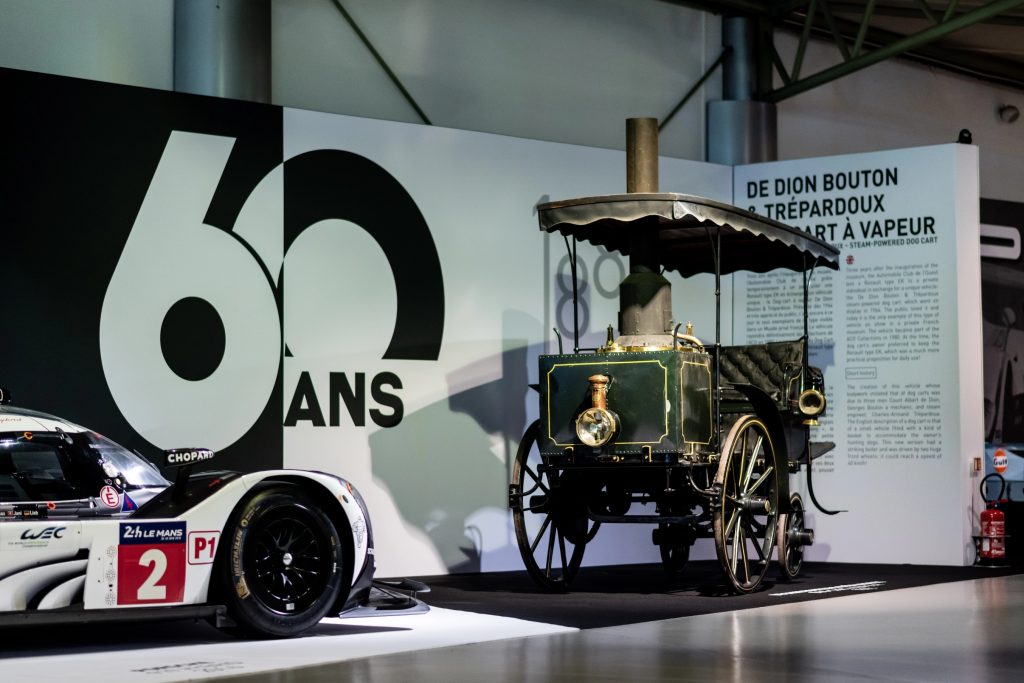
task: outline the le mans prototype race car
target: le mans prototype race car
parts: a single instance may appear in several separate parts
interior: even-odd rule
[[[372,531],[365,503],[351,483],[320,472],[281,470],[244,474],[220,471],[191,474],[195,465],[215,457],[211,450],[191,448],[165,451],[167,467],[176,467],[177,479],[170,483],[151,462],[96,433],[51,415],[10,406],[9,393],[0,390],[0,625],[203,617],[223,630],[254,637],[290,637],[315,626],[324,616],[387,609],[424,609],[409,593],[427,589],[412,582],[373,586],[374,560]]]

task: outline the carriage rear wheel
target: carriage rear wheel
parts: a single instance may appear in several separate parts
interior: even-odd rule
[[[579,571],[586,545],[596,534],[600,525],[589,520],[586,514],[586,500],[574,486],[572,479],[544,469],[539,449],[540,421],[534,421],[525,432],[518,449],[513,469],[509,500],[518,545],[526,569],[533,580],[546,591],[565,591]]]
[[[804,510],[801,496],[795,492],[790,495],[790,512],[779,516],[778,558],[783,577],[788,580],[796,578],[800,573],[804,557],[804,546],[808,544],[808,538],[813,539],[813,531],[805,529]]]
[[[751,593],[759,587],[767,571],[776,535],[778,516],[778,484],[780,475],[777,469],[774,448],[765,424],[754,415],[744,415],[734,424],[725,440],[715,482],[721,491],[713,517],[713,525],[717,556],[734,590],[740,593]]]

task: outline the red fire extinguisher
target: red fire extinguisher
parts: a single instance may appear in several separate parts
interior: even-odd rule
[[[1006,553],[1005,512],[998,508],[1000,504],[1007,502],[1002,498],[1005,491],[1005,480],[1000,474],[989,474],[981,481],[981,494],[987,508],[980,513],[980,531],[979,558],[982,563],[995,563],[1005,561]],[[997,499],[989,500],[986,496],[986,481],[994,477],[1000,481],[1000,491]]]

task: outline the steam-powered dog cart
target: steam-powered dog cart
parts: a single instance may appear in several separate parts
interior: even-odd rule
[[[578,332],[572,352],[539,357],[539,419],[529,426],[518,448],[508,495],[519,547],[529,575],[546,590],[565,590],[579,571],[586,546],[604,523],[658,524],[652,535],[667,571],[682,572],[695,539],[713,536],[719,560],[732,588],[741,594],[756,590],[766,576],[775,544],[784,578],[799,574],[805,547],[813,542],[813,531],[804,527],[804,505],[798,493],[790,493],[789,475],[806,466],[809,485],[811,461],[835,445],[810,441],[810,428],[826,410],[822,371],[808,364],[808,285],[815,267],[838,269],[838,249],[801,231],[732,206],[699,197],[656,192],[656,165],[652,192],[632,191],[649,183],[642,149],[627,149],[630,193],[539,204],[540,230],[564,235],[575,277],[575,242],[580,239],[629,256],[629,273],[620,286],[619,336],[597,349],[578,349]],[[741,346],[720,346],[720,277],[739,270],[763,272],[783,268],[803,273],[804,336],[798,340]],[[661,272],[671,269],[686,277],[699,273],[715,274],[716,327],[714,344],[704,345],[691,328],[672,322],[670,285]],[[656,138],[650,155],[657,161]]]

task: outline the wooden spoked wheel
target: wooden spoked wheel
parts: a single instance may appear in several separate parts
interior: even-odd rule
[[[734,590],[739,593],[751,593],[759,587],[767,571],[776,536],[778,517],[778,487],[779,477],[773,444],[765,424],[754,415],[744,415],[734,424],[724,442],[715,482],[720,491],[713,515],[713,525],[717,556]]]
[[[589,520],[586,514],[586,500],[570,475],[544,469],[538,446],[540,423],[536,420],[525,432],[519,446],[513,468],[509,499],[518,546],[526,569],[533,580],[545,591],[565,591],[579,572],[586,545],[596,534],[600,525]]]

